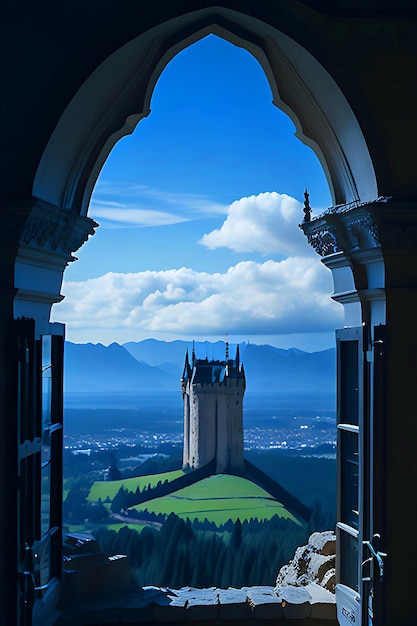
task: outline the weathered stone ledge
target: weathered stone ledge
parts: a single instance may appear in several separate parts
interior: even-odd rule
[[[296,620],[300,625],[305,624],[333,626],[337,624],[335,596],[319,585],[311,583],[302,587],[287,586],[278,589],[271,586],[220,589],[214,587],[203,589],[188,587],[177,590],[153,587],[145,587],[124,594],[110,595],[106,598],[101,598],[73,609],[67,608],[58,624],[64,626],[75,622],[81,626],[112,624],[172,624],[211,624],[219,625],[237,623],[252,626],[264,624],[286,624],[288,620]]]

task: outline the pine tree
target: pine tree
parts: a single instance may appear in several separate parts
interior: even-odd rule
[[[240,547],[242,543],[242,525],[239,518],[238,517],[233,527],[233,529],[231,539],[232,546],[235,551],[237,551]]]
[[[126,508],[126,503],[128,492],[122,485],[119,489],[114,498],[110,507],[112,512],[117,513]]]

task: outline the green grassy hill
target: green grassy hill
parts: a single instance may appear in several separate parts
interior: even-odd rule
[[[218,526],[225,524],[230,520],[234,522],[238,519],[242,522],[254,519],[260,521],[269,520],[276,515],[281,518],[300,523],[283,503],[274,498],[270,493],[247,478],[226,474],[210,476],[185,487],[178,489],[167,495],[152,498],[134,506],[129,510],[134,510],[140,520],[142,511],[168,517],[172,513],[183,519],[213,522]],[[87,499],[92,503],[100,500],[107,503],[105,508],[109,509],[113,500],[121,487],[130,492],[146,489],[148,485],[154,487],[167,481],[171,483],[186,474],[182,469],[168,472],[114,481],[96,481],[92,486]]]
[[[146,510],[153,513],[168,515],[172,512],[184,519],[189,518],[193,521],[196,517],[199,521],[207,520],[219,526],[226,523],[230,518],[234,523],[238,518],[242,522],[252,518],[260,521],[270,519],[275,515],[299,523],[296,519],[281,503],[277,501],[265,490],[246,479],[230,475],[214,475],[166,496],[154,499],[133,507],[138,512]]]
[[[152,488],[155,487],[159,481],[163,484],[166,480],[170,482],[184,475],[186,473],[182,470],[174,470],[174,471],[125,479],[114,481],[95,481],[88,496],[88,500],[93,501],[97,501],[100,497],[103,502],[108,498],[112,501],[122,485],[126,490],[135,492],[138,487],[141,491],[150,484]]]

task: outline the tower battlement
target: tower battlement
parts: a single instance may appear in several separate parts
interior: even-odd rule
[[[216,474],[231,469],[240,469],[244,467],[243,450],[243,398],[246,386],[244,367],[240,362],[239,347],[237,347],[235,360],[228,358],[228,346],[226,346],[226,360],[197,359],[193,348],[191,363],[187,351],[181,384],[184,404],[184,436],[183,465],[196,469],[216,459]]]

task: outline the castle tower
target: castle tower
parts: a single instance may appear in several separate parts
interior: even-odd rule
[[[202,359],[196,359],[194,348],[190,365],[187,351],[181,383],[184,405],[184,436],[183,465],[196,469],[205,465],[215,459],[216,473],[221,473],[229,469],[238,469],[244,467],[243,448],[243,398],[246,385],[244,369],[240,362],[239,347],[237,347],[235,359],[230,359],[227,345],[225,361]]]

